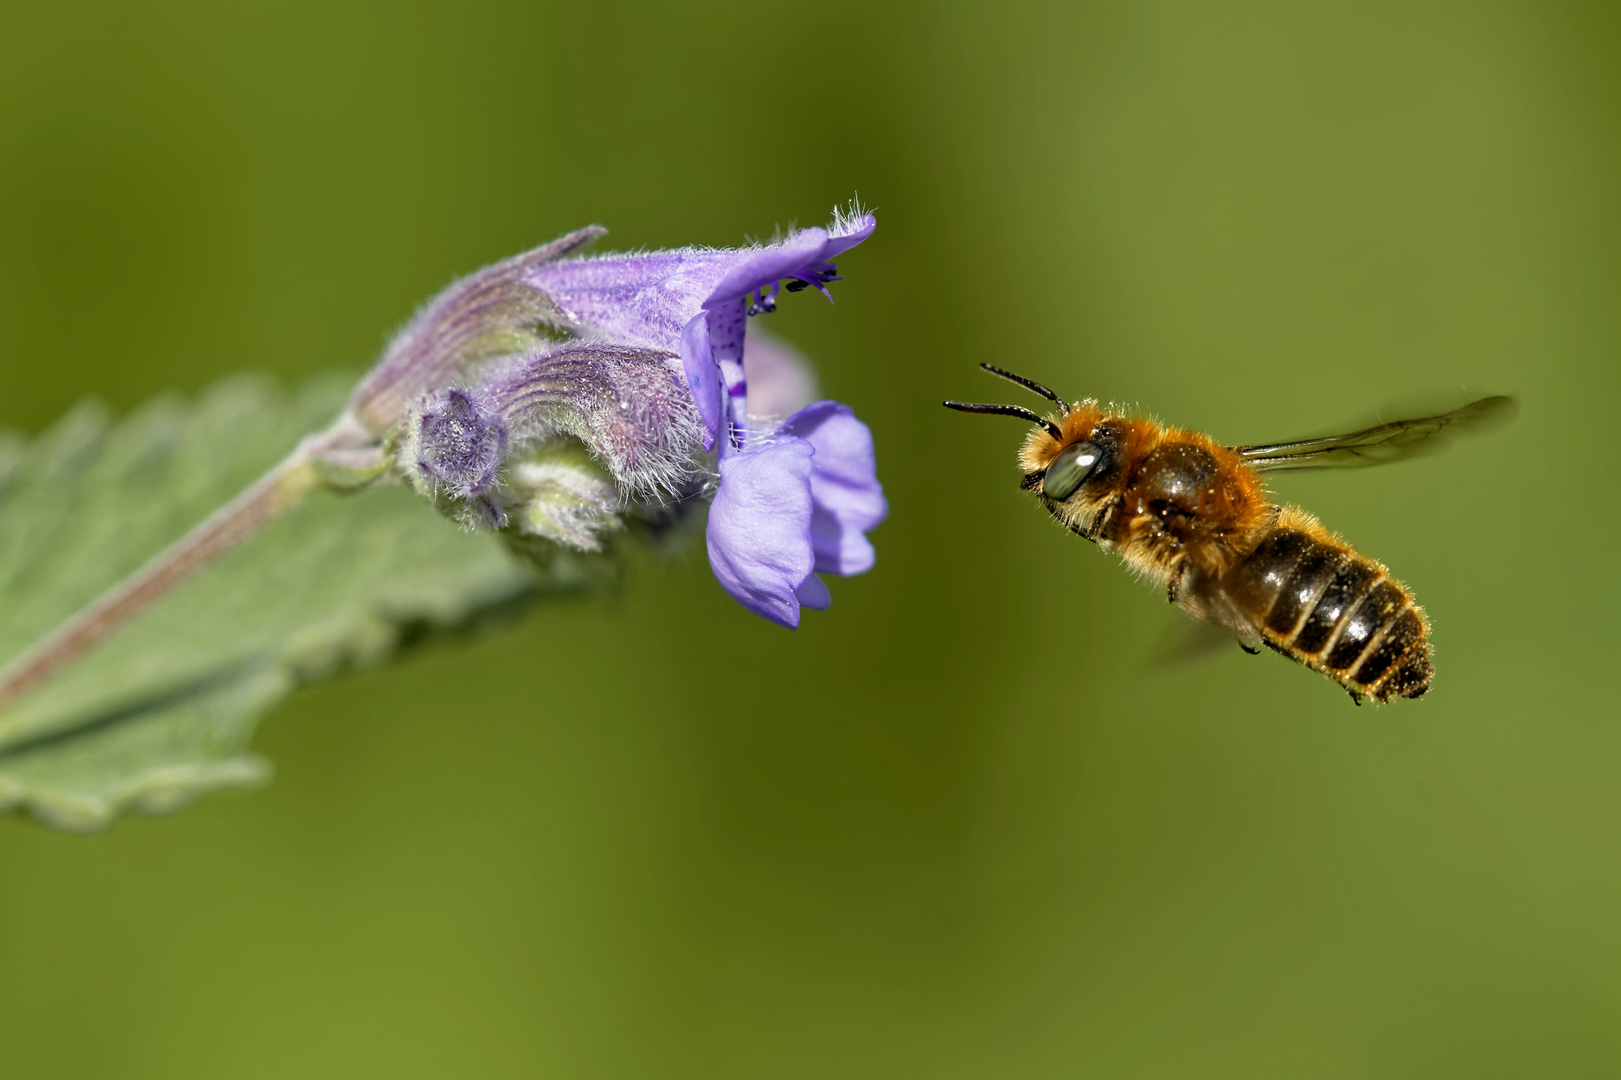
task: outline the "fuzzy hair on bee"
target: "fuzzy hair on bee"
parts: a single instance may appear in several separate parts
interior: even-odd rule
[[[1445,414],[1387,423],[1343,435],[1274,444],[1228,447],[1204,434],[1114,412],[1089,399],[1070,404],[1042,384],[984,363],[980,366],[1057,404],[1057,415],[1042,416],[1018,406],[944,402],[957,411],[1012,416],[1034,424],[1019,453],[1022,483],[1066,529],[1121,557],[1128,568],[1164,589],[1169,600],[1194,616],[1230,630],[1245,647],[1264,645],[1336,681],[1357,701],[1422,696],[1434,676],[1429,619],[1384,565],[1359,553],[1301,508],[1274,503],[1261,477],[1264,471],[1380,464],[1434,448],[1445,435],[1507,419],[1515,409],[1510,397],[1486,397]]]

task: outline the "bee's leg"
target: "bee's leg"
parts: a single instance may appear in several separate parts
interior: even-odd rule
[[[1124,501],[1122,497],[1117,496],[1095,514],[1092,520],[1080,535],[1091,541],[1096,542],[1112,522],[1115,515]]]
[[[1261,648],[1253,648],[1245,644],[1242,640],[1238,640],[1238,644],[1242,651],[1249,655],[1260,655]]]
[[[1170,576],[1167,586],[1167,601],[1174,605],[1179,602],[1182,583],[1188,571],[1188,562],[1183,558],[1177,564]]]
[[[1348,688],[1346,689],[1355,704],[1359,707],[1363,704],[1362,697],[1356,690]]]
[[[1086,541],[1096,543],[1095,539],[1090,533],[1090,523],[1085,528],[1066,520],[1063,508],[1049,503],[1047,507],[1050,514],[1062,525],[1077,536]]]
[[[1066,519],[1065,513],[1062,507],[1049,503],[1047,509],[1054,519],[1080,538],[1089,542],[1096,543],[1096,538],[1091,533],[1091,522],[1083,527]]]

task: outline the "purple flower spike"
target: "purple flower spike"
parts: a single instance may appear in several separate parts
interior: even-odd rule
[[[888,512],[876,475],[871,434],[846,405],[822,400],[799,411],[771,435],[757,438],[739,452],[723,452],[720,462],[721,483],[710,512],[707,538],[711,565],[720,583],[747,608],[790,628],[798,627],[800,607],[827,608],[832,597],[816,573],[854,574],[870,570],[876,556],[864,533],[878,525]]]
[[[747,386],[743,365],[744,326],[748,315],[773,311],[778,290],[785,280],[790,293],[812,286],[826,294],[826,283],[839,279],[832,259],[869,237],[877,225],[872,214],[854,213],[837,217],[829,228],[804,229],[773,245],[733,250],[687,248],[634,256],[612,256],[545,262],[527,271],[524,280],[553,299],[562,313],[558,324],[571,331],[678,353],[705,431],[705,449],[713,449],[727,425],[733,447],[742,447],[747,431]]]

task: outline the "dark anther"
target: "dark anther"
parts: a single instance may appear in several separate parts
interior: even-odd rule
[[[774,300],[768,296],[750,304],[746,311],[747,315],[751,317],[760,314],[773,314],[776,310],[776,305]]]
[[[808,282],[799,279],[789,280],[785,287],[790,293],[796,293],[810,286]]]

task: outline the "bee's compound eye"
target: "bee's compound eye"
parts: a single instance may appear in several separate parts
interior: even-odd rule
[[[1048,499],[1059,501],[1069,498],[1087,478],[1101,457],[1099,449],[1092,443],[1082,442],[1067,447],[1056,456],[1046,470],[1043,485],[1043,493]]]

